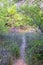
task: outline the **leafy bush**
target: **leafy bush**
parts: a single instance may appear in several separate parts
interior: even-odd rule
[[[3,7],[0,7],[0,22],[2,22],[3,24],[0,23],[0,29],[1,31],[4,31],[4,32],[9,30],[9,28],[13,27],[14,28],[14,27],[20,27],[22,24],[23,26],[27,26],[28,25],[28,26],[30,25],[30,26],[35,26],[35,27],[38,27],[41,30],[41,32],[43,32],[43,11],[40,9],[40,7],[37,5],[34,4],[34,5],[30,5],[29,7],[28,4],[23,4],[23,5],[21,5],[21,7],[17,9],[16,5],[13,4],[10,6],[10,4],[8,3],[8,1],[3,1],[4,5]],[[8,25],[7,26],[4,25],[7,23],[9,24],[9,26]],[[18,0],[17,0],[18,1]],[[9,5],[9,6],[8,6]],[[11,25],[11,26],[10,26]]]
[[[43,40],[42,42],[43,36],[40,36],[40,38],[36,40],[32,40],[31,38],[31,41],[27,44],[29,44],[27,48],[26,49],[26,59],[27,63],[31,65],[32,62],[34,65],[35,65],[36,62],[37,64],[38,60],[42,60],[43,54]],[[41,52],[41,53],[40,54],[40,52]],[[28,61],[29,61],[29,62],[28,63]]]

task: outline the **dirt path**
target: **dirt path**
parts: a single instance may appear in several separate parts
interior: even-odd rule
[[[12,65],[27,65],[23,59],[19,59]]]
[[[17,30],[17,28],[13,28],[9,29],[9,32],[19,32],[17,33],[21,32],[19,33],[26,32],[35,32],[37,30],[35,28],[29,27],[28,28],[24,29],[26,28],[22,29],[18,28]]]

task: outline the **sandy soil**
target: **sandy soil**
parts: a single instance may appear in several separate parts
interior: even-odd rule
[[[12,65],[27,65],[23,59],[20,59],[16,60],[16,62]]]

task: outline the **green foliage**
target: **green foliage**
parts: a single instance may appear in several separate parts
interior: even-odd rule
[[[15,4],[14,6],[9,7],[8,9],[8,13],[11,15],[13,15],[17,13]]]
[[[5,25],[7,22],[9,24],[10,22],[12,28],[13,26],[13,29],[16,25],[16,27],[20,27],[20,25],[27,26],[28,25],[32,26],[36,26],[39,27],[40,25],[40,30],[42,30],[43,32],[43,12],[38,5],[34,5],[36,4],[28,6],[28,4],[23,4],[18,10],[16,6],[17,5],[12,4],[8,4],[10,3],[6,0],[7,1],[4,0],[0,1],[4,3],[4,6],[2,7],[0,7],[0,21],[1,23],[2,21],[2,25],[0,22],[0,29],[2,31],[8,31],[10,26],[6,26]],[[13,2],[12,0],[11,2]],[[17,0],[17,1],[18,1],[19,0]]]
[[[10,52],[13,57],[18,58],[20,53],[20,50],[18,45],[15,41],[14,43],[10,41],[5,41],[0,45],[2,46],[8,51]]]
[[[20,52],[18,45],[15,43],[14,45],[10,47],[10,50],[13,56],[17,58],[19,57],[19,50]]]
[[[36,34],[34,38],[34,34],[31,38],[28,38],[27,42],[26,55],[26,59],[27,63],[31,65],[32,62],[38,63],[37,62],[39,61],[37,60],[42,60],[43,56],[43,33],[41,36],[37,37],[38,33],[37,36]],[[35,61],[36,58],[37,61]],[[32,64],[36,65],[34,63]],[[35,39],[35,37],[36,37],[36,38]],[[29,41],[28,42],[28,40],[29,40]]]
[[[14,2],[18,2],[22,0],[13,0]]]
[[[31,6],[26,5],[22,5],[21,10],[19,11],[21,11],[24,16],[25,14],[25,23],[28,23],[28,25],[34,26],[32,25],[36,26],[34,25],[39,26],[42,28],[39,30],[43,30],[43,20],[42,22],[43,18],[43,13],[39,6],[37,5],[29,5]]]
[[[7,13],[7,9],[2,7],[2,9],[0,6],[0,31],[5,32],[6,32],[8,28],[5,27],[5,24],[7,21],[6,17]]]
[[[39,15],[39,12],[40,10],[38,6],[33,6],[35,5],[30,6],[24,5],[26,6],[22,7],[22,10],[25,12],[23,13],[26,17],[26,21],[27,21],[27,19],[30,24],[33,23],[32,25],[35,25],[33,24],[37,23],[38,19],[36,19],[36,17],[40,19],[38,15]],[[29,21],[27,17],[27,15],[30,19]],[[26,9],[25,10],[25,8],[26,8]],[[31,20],[31,21],[30,22],[30,20]],[[37,21],[36,22],[36,20],[37,20]],[[39,22],[38,21],[38,23],[39,23]]]

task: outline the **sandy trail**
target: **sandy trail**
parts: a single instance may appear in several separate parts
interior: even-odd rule
[[[19,59],[12,65],[27,65],[23,59]]]

